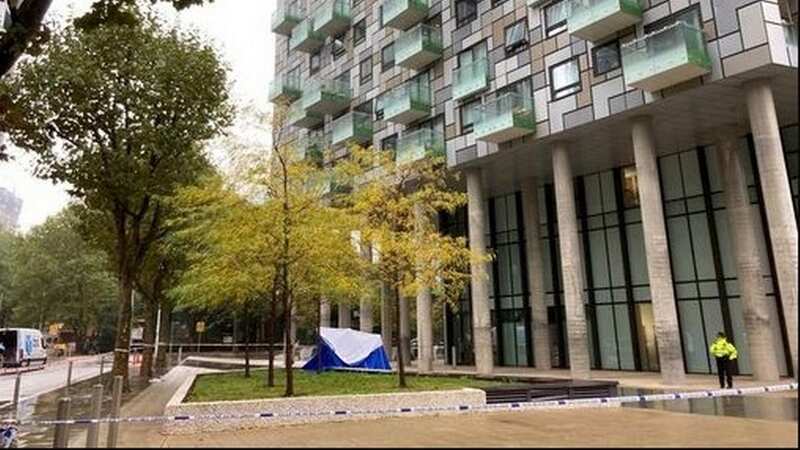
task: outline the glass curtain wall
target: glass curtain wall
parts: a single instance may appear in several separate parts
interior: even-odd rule
[[[472,341],[471,290],[468,284],[459,300],[457,309],[447,305],[445,309],[446,331],[446,362],[452,365],[453,349],[455,349],[456,363],[460,365],[474,365],[474,353]],[[442,233],[449,236],[468,237],[467,207],[461,207],[453,214],[440,213],[439,218],[439,225]]]

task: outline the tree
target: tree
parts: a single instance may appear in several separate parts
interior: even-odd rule
[[[102,213],[113,226],[114,246],[112,257],[118,282],[118,314],[113,373],[127,377],[130,330],[130,298],[134,282],[152,245],[158,238],[162,217],[162,199],[170,196],[181,186],[193,182],[207,166],[201,144],[221,131],[229,123],[230,112],[226,87],[226,73],[214,50],[193,34],[166,28],[151,18],[143,17],[136,25],[102,25],[90,31],[81,31],[71,26],[55,35],[40,58],[22,63],[21,68],[0,85],[0,91],[10,99],[11,107],[2,115],[14,143],[37,156],[36,175],[72,186],[69,192],[92,210]]]
[[[410,163],[395,162],[394,152],[369,150],[353,147],[348,162],[343,164],[349,174],[359,181],[348,201],[354,216],[361,220],[357,225],[365,242],[370,242],[379,255],[372,269],[373,276],[388,287],[393,294],[395,305],[395,317],[400,317],[400,298],[415,295],[422,289],[430,288],[439,301],[455,304],[469,280],[469,266],[473,257],[464,239],[442,235],[432,224],[432,217],[443,211],[451,213],[466,203],[466,196],[452,188],[452,180],[440,156],[429,156]],[[398,351],[398,375],[400,388],[406,388],[404,351]],[[409,337],[402,332],[399,320],[395,320],[396,332],[400,339],[398,349],[407,344]]]

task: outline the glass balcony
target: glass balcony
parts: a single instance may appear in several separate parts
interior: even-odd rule
[[[309,53],[313,53],[322,47],[326,36],[322,33],[314,30],[313,22],[310,18],[306,18],[293,28],[289,43],[291,50]]]
[[[324,162],[324,154],[325,150],[329,145],[329,137],[326,135],[315,134],[311,135],[307,135],[295,142],[295,149],[298,160],[305,160],[317,167],[322,167]]]
[[[594,42],[600,40],[641,21],[642,17],[642,9],[638,0],[571,0],[571,14],[568,20],[568,27],[570,34],[585,40]]]
[[[273,13],[271,19],[271,28],[274,33],[280,34],[286,36],[290,36],[294,27],[300,23],[304,17],[303,11],[299,4],[296,1],[289,3],[285,1],[279,1],[277,8]]]
[[[296,100],[290,107],[287,113],[286,121],[288,125],[303,128],[313,128],[323,123],[324,115],[308,111],[302,104],[302,100]]]
[[[444,136],[439,132],[429,129],[421,129],[410,133],[405,134],[399,139],[395,159],[397,165],[402,165],[430,157],[445,157],[445,143]]]
[[[710,72],[711,62],[707,49],[703,31],[683,22],[679,22],[639,39],[626,44],[622,48],[622,58],[624,75],[628,86],[651,92],[657,91],[706,74]]]
[[[384,112],[385,120],[396,123],[406,125],[430,115],[431,109],[431,92],[429,84],[427,81],[410,81],[386,94],[383,100]]]
[[[429,10],[429,0],[385,0],[382,6],[382,14],[383,22],[385,26],[401,30],[406,30],[412,26],[421,22],[427,18]]]
[[[487,58],[481,58],[471,63],[458,68],[453,71],[453,97],[458,100],[482,91],[488,88],[489,84],[489,66]]]
[[[333,37],[347,30],[351,24],[351,9],[349,0],[328,0],[314,12],[313,16],[314,30],[328,36]]]
[[[514,93],[508,93],[491,102],[479,107],[477,118],[474,124],[474,134],[476,139],[494,143],[500,143],[515,139],[534,133],[536,129],[536,123],[533,105],[533,99]]]
[[[397,65],[414,70],[419,70],[438,60],[442,57],[443,50],[441,29],[423,24],[420,24],[410,30],[403,33],[395,42],[395,58]]]
[[[355,111],[347,114],[335,120],[332,124],[332,139],[331,144],[336,145],[346,143],[366,144],[371,143],[373,136],[373,122],[371,114]]]
[[[272,81],[269,88],[269,100],[273,103],[285,103],[292,102],[300,98],[302,94],[302,91],[300,87],[300,81],[298,77],[283,75],[285,76],[280,76]]]
[[[352,96],[351,90],[349,84],[335,80],[312,80],[305,89],[302,97],[303,107],[310,111],[320,114],[336,114],[348,108],[350,104]]]

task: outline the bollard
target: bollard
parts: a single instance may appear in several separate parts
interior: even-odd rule
[[[177,364],[179,367],[182,363],[182,346],[179,346],[178,351],[178,359]]]
[[[21,373],[17,373],[15,381],[14,393],[13,394],[13,410],[14,418],[17,419],[19,418],[19,406],[21,386],[21,381],[22,375]]]
[[[105,356],[101,356],[100,361],[100,374],[101,380],[104,373]]]
[[[103,389],[103,384],[98,384],[93,387],[91,406],[91,419],[101,419],[102,411]],[[93,423],[88,425],[87,432],[86,448],[98,448],[99,428],[99,423]]]
[[[457,356],[456,347],[454,346],[452,347],[451,348],[452,368],[455,369],[456,369],[457,365],[457,359],[456,354]]]
[[[67,448],[69,443],[69,425],[65,424],[58,424],[55,428],[55,432],[53,448]],[[69,398],[61,398],[58,402],[56,421],[64,421],[69,420],[71,399]]]
[[[123,376],[115,376],[113,381],[111,418],[118,418],[120,415],[121,402],[122,398],[123,380]],[[108,427],[107,444],[107,448],[116,448],[118,436],[119,426],[119,422],[111,422]]]
[[[68,396],[70,392],[72,379],[73,361],[69,361],[68,366],[67,377],[66,392]]]

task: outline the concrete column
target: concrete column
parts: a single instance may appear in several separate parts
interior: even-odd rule
[[[584,264],[582,259],[577,220],[577,211],[575,201],[574,179],[566,145],[558,142],[553,149],[553,169],[557,211],[566,315],[570,367],[572,379],[590,379],[590,359],[584,299]]]
[[[420,372],[431,372],[433,369],[433,329],[432,306],[432,297],[430,287],[422,285],[419,289],[416,299],[416,306],[417,342],[418,346],[417,367]],[[432,231],[437,227],[436,218],[427,216],[423,208],[418,205],[415,209],[417,227],[421,239],[428,232]]]
[[[632,122],[632,137],[636,166],[648,272],[654,316],[656,338],[662,379],[665,384],[679,384],[685,380],[685,374],[671,266],[663,207],[655,141],[652,125],[652,119],[648,117],[637,117]]]
[[[352,322],[351,307],[348,305],[339,303],[338,308],[338,328],[344,329],[352,327]]]
[[[544,260],[541,247],[538,187],[538,180],[530,177],[522,182],[522,193],[523,209],[527,248],[527,261],[532,323],[534,359],[537,369],[551,369],[550,341],[547,307],[545,298],[544,275],[543,268]]]
[[[782,304],[794,375],[797,380],[798,368],[797,340],[798,336],[797,322],[798,316],[797,306],[798,290],[798,229],[794,214],[792,197],[772,91],[768,80],[755,80],[745,85],[748,114],[754,142],[760,180],[766,213],[780,296]]]
[[[409,299],[401,296],[399,300],[400,314],[400,337],[399,341],[401,350],[402,348],[405,363],[409,365],[412,359],[411,356],[410,340],[411,336],[410,327],[410,316]]]
[[[473,339],[477,374],[487,375],[492,373],[494,364],[493,357],[491,331],[491,318],[489,304],[490,281],[489,276],[489,260],[471,263],[471,296],[473,320]],[[482,171],[477,168],[471,168],[464,171],[467,185],[468,201],[468,213],[469,245],[474,257],[485,258],[487,254],[486,232],[488,227],[486,220],[487,216],[482,177]]]
[[[778,325],[771,323],[761,270],[762,264],[758,250],[754,219],[751,212],[746,177],[741,153],[737,149],[738,145],[737,134],[730,133],[721,138],[716,149],[720,172],[724,181],[726,208],[732,246],[734,250],[744,320],[754,377],[758,381],[770,382],[779,380],[779,369],[774,346],[782,344],[773,342],[772,327]]]
[[[331,308],[330,303],[327,299],[323,298],[320,303],[320,326],[328,328],[331,326]]]
[[[393,295],[389,288],[385,283],[381,283],[381,332],[385,350],[390,359],[392,358],[393,324],[392,314],[393,308]]]

